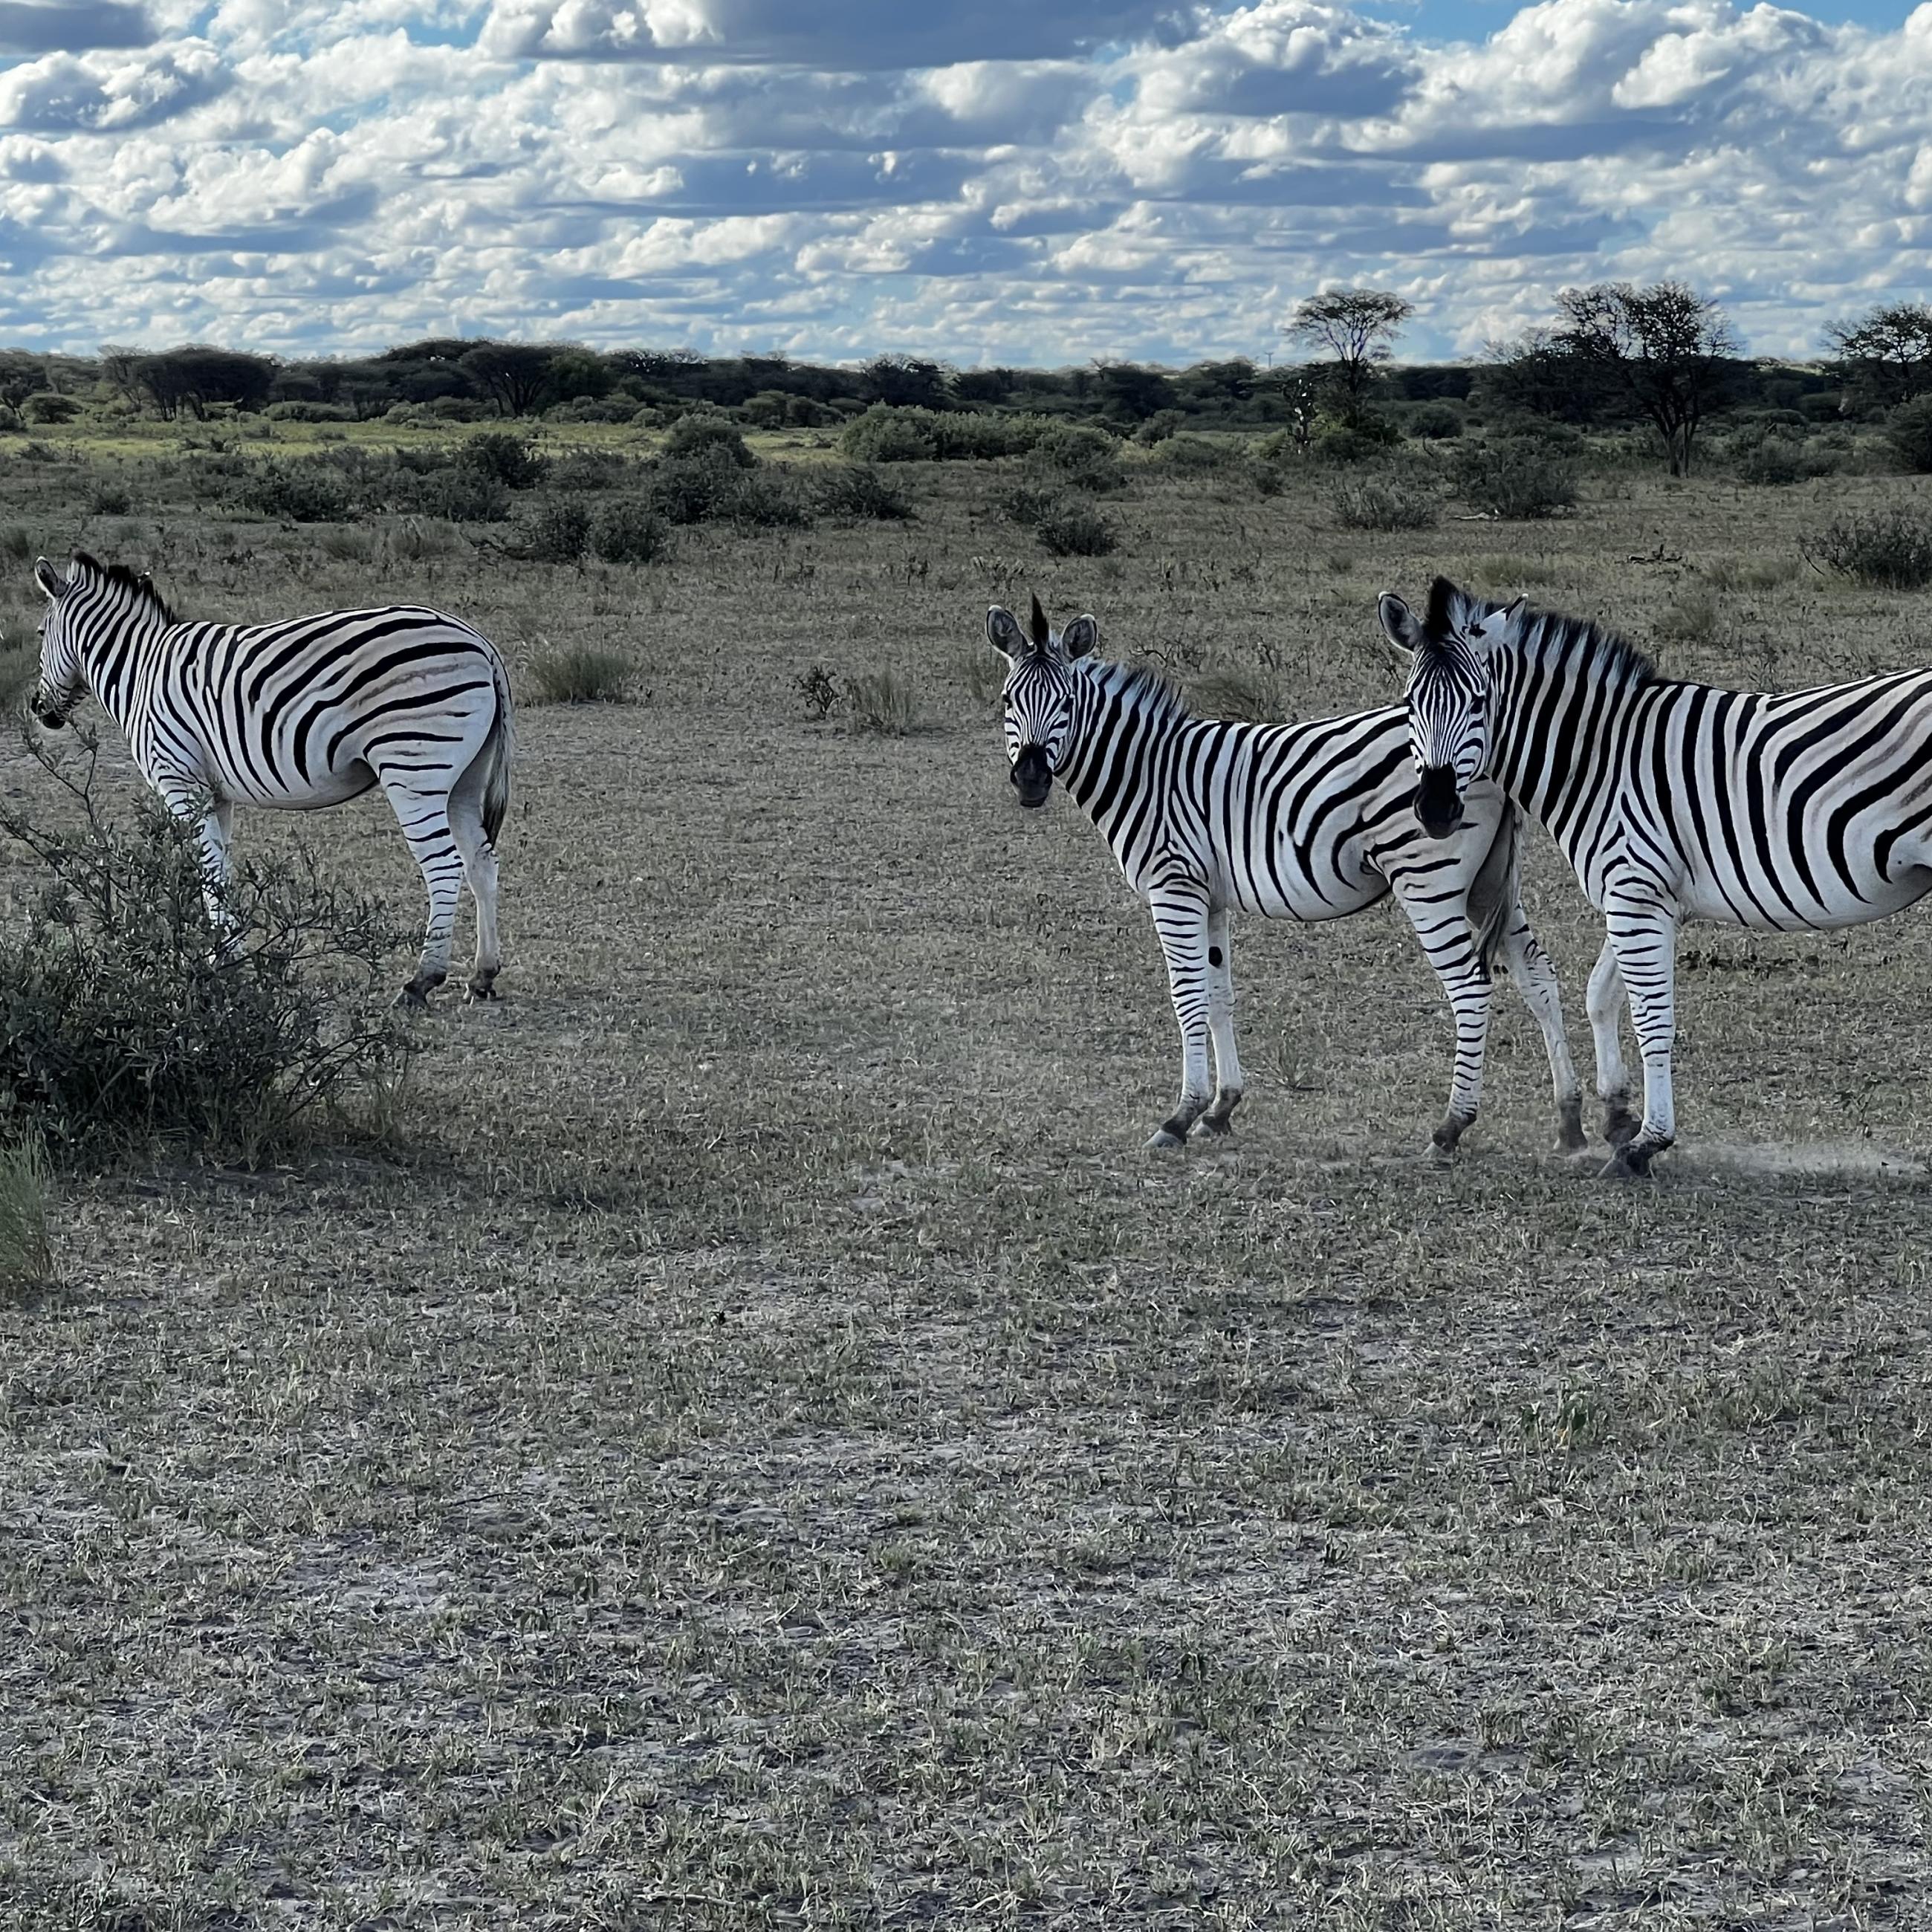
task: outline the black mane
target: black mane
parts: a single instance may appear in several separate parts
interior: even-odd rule
[[[1597,670],[1628,682],[1653,682],[1660,676],[1652,658],[1622,636],[1598,621],[1528,606],[1513,621],[1518,649],[1523,652],[1582,662]],[[1462,631],[1470,620],[1479,621],[1508,607],[1462,590],[1439,575],[1432,581],[1424,625],[1426,634],[1433,639]]]
[[[158,613],[166,623],[177,622],[176,614],[156,588],[151,577],[120,562],[104,563],[87,552],[76,550],[71,557],[74,565],[129,592]]]
[[[1095,674],[1108,680],[1122,698],[1146,709],[1162,721],[1184,722],[1192,716],[1179,688],[1161,673],[1149,667],[1128,665],[1091,657],[1078,661]]]

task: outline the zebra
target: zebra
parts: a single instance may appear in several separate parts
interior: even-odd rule
[[[1770,930],[1831,929],[1889,916],[1932,892],[1932,670],[1911,670],[1784,694],[1744,692],[1661,677],[1646,657],[1612,632],[1583,619],[1483,600],[1437,577],[1420,620],[1393,592],[1379,599],[1380,621],[1390,642],[1411,655],[1407,698],[1420,823],[1432,837],[1455,836],[1469,798],[1497,784],[1550,831],[1607,928],[1587,995],[1608,1136],[1616,1149],[1604,1174],[1642,1175],[1673,1140],[1674,963],[1677,927],[1690,919]],[[1642,1112],[1633,1116],[1618,1032],[1626,988],[1643,1069]]]
[[[1028,634],[1004,607],[988,609],[986,635],[1009,666],[1001,701],[1010,776],[1023,807],[1043,807],[1055,776],[1106,838],[1128,883],[1149,908],[1164,956],[1183,1048],[1180,1102],[1146,1144],[1155,1150],[1180,1148],[1190,1132],[1225,1136],[1244,1088],[1233,1027],[1228,922],[1235,910],[1316,922],[1358,913],[1394,891],[1443,986],[1455,1017],[1456,1050],[1450,1100],[1431,1141],[1436,1159],[1446,1160],[1478,1113],[1493,964],[1505,961],[1546,1041],[1564,1148],[1582,1147],[1581,1089],[1569,1054],[1555,972],[1533,935],[1516,892],[1520,818],[1492,788],[1474,796],[1468,820],[1446,853],[1420,835],[1414,819],[1406,713],[1399,707],[1301,724],[1271,724],[1193,718],[1173,688],[1154,672],[1099,660],[1097,622],[1084,614],[1056,632],[1035,596]],[[1211,1038],[1215,1083],[1210,1088],[1207,1048]]]
[[[232,808],[237,802],[299,811],[338,805],[380,784],[422,872],[430,908],[420,961],[399,1002],[421,1006],[448,976],[460,880],[466,878],[477,910],[477,945],[468,996],[493,999],[500,967],[496,843],[509,801],[514,725],[507,670],[494,644],[462,620],[416,605],[322,613],[265,625],[179,622],[147,576],[75,551],[64,574],[43,556],[34,565],[35,581],[47,599],[33,712],[44,727],[57,730],[90,692],[119,727],[140,772],[172,814],[197,826],[203,861],[214,893],[227,878]]]

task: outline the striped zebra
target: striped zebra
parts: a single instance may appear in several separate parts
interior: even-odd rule
[[[1054,632],[1036,597],[1027,634],[1007,609],[989,609],[986,635],[1010,667],[1003,695],[1004,738],[1012,780],[1023,806],[1042,807],[1056,776],[1106,838],[1129,884],[1149,907],[1165,958],[1183,1048],[1180,1100],[1147,1144],[1178,1148],[1190,1131],[1224,1135],[1244,1088],[1234,1034],[1228,924],[1235,910],[1313,922],[1355,914],[1394,891],[1443,986],[1455,1016],[1456,1054],[1450,1099],[1432,1145],[1445,1159],[1478,1113],[1493,964],[1505,961],[1546,1040],[1564,1148],[1582,1145],[1580,1088],[1568,1052],[1555,972],[1534,939],[1516,893],[1520,818],[1492,788],[1476,794],[1468,821],[1446,850],[1421,836],[1414,821],[1406,714],[1399,707],[1295,725],[1194,719],[1171,686],[1151,672],[1096,660],[1098,626],[1088,614]]]
[[[1419,820],[1432,837],[1455,836],[1470,799],[1498,784],[1550,830],[1606,924],[1606,940],[1589,982],[1588,1004],[1609,1136],[1617,1148],[1606,1174],[1642,1174],[1673,1139],[1674,958],[1677,927],[1691,919],[1768,930],[1829,929],[1887,916],[1932,892],[1932,670],[1918,670],[1786,694],[1746,693],[1661,677],[1637,650],[1592,621],[1480,600],[1438,577],[1420,621],[1398,596],[1380,599],[1381,623],[1392,642],[1412,655],[1408,696]],[[1641,1120],[1632,1117],[1618,1031],[1626,988],[1642,1058],[1645,1088]]]
[[[340,804],[380,784],[422,873],[430,906],[418,969],[400,998],[418,1005],[448,976],[460,882],[466,878],[477,908],[477,946],[469,994],[490,999],[500,966],[495,844],[509,800],[514,723],[506,668],[490,641],[460,620],[417,606],[334,611],[254,626],[178,622],[146,577],[76,552],[64,575],[43,557],[34,574],[47,599],[34,712],[44,726],[57,729],[90,692],[122,730],[137,768],[171,812],[197,824],[210,881],[226,880],[232,810],[237,802],[301,811]]]

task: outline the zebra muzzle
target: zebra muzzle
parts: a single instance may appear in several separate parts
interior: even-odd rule
[[[1445,838],[1459,827],[1462,820],[1462,802],[1453,766],[1433,766],[1423,769],[1414,800],[1417,815],[1424,832],[1431,838]]]
[[[31,707],[33,715],[42,727],[50,730],[62,729],[68,722],[65,714],[51,701],[37,694],[32,702]]]
[[[1033,809],[1045,806],[1050,791],[1053,776],[1043,748],[1036,745],[1024,748],[1013,765],[1010,776],[1023,806]]]

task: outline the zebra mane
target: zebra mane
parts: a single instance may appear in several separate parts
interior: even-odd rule
[[[104,563],[88,553],[77,550],[72,554],[71,563],[75,568],[129,592],[137,602],[144,604],[171,626],[178,621],[176,613],[156,588],[151,577],[120,562]]]
[[[1625,682],[1648,682],[1658,678],[1656,666],[1648,656],[1617,632],[1595,620],[1525,605],[1510,621],[1508,634],[1514,648],[1524,655],[1566,661]],[[1433,638],[1450,631],[1461,632],[1471,620],[1479,622],[1509,607],[1460,590],[1443,577],[1432,582],[1424,629]]]
[[[1126,703],[1155,722],[1178,723],[1186,722],[1191,716],[1180,691],[1163,674],[1150,668],[1130,665],[1090,658],[1076,661],[1078,666]]]

